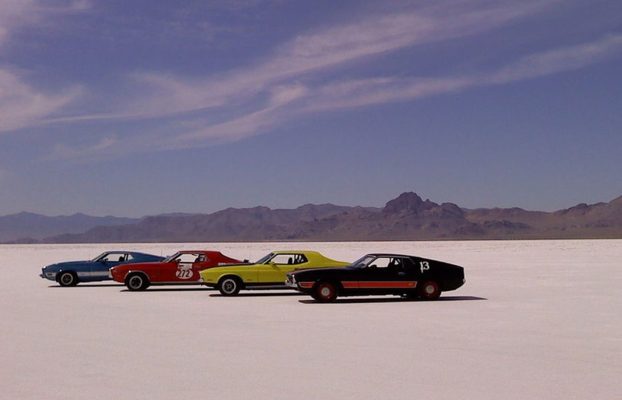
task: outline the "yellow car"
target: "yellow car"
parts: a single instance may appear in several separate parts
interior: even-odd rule
[[[206,286],[218,288],[221,294],[225,296],[237,295],[241,289],[288,289],[285,284],[286,274],[295,270],[314,268],[333,267],[343,267],[351,264],[328,258],[315,251],[288,251],[273,251],[253,264],[241,264],[224,266],[207,269],[200,272],[201,282]]]

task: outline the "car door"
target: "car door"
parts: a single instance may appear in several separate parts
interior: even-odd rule
[[[100,258],[97,262],[91,263],[91,267],[89,275],[89,280],[97,280],[108,279],[109,269],[122,263],[126,260],[126,253],[122,252],[109,252],[104,256]]]
[[[359,275],[358,288],[361,292],[382,294],[385,293],[400,293],[406,290],[416,288],[416,281],[407,267],[409,262],[409,258],[388,256],[379,256],[365,268],[361,270]]]
[[[184,282],[195,281],[199,279],[197,268],[202,256],[204,257],[204,255],[200,253],[184,253],[179,255],[176,259],[176,267],[174,271],[171,270],[170,281],[175,281]]]
[[[280,253],[273,257],[267,262],[258,266],[258,282],[265,284],[273,284],[280,285],[284,284],[286,278],[286,274],[297,268],[304,268],[305,263],[309,263],[303,254],[295,253]]]

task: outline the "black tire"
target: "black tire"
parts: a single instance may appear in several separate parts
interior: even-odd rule
[[[337,285],[331,282],[320,282],[315,285],[312,292],[312,296],[316,301],[325,303],[328,302],[332,302],[336,300],[338,296],[338,290]]]
[[[78,278],[76,273],[72,271],[64,271],[58,274],[57,281],[60,286],[67,287],[76,286],[78,283]]]
[[[234,276],[225,276],[219,280],[218,285],[218,289],[223,296],[233,296],[237,295],[242,287],[242,281],[238,277]]]
[[[439,298],[441,294],[441,290],[439,284],[435,281],[431,280],[427,280],[422,283],[419,287],[418,293],[421,298],[425,300],[435,300]]]
[[[131,291],[141,291],[146,289],[149,287],[150,283],[147,277],[142,273],[131,273],[126,277],[125,282],[126,287]]]

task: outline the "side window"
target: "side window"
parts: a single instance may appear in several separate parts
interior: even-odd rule
[[[374,268],[383,269],[403,270],[405,267],[405,263],[409,260],[399,257],[377,257],[372,263],[371,261],[370,267]]]
[[[272,258],[270,262],[278,264],[297,265],[307,262],[307,258],[302,254],[292,253],[294,254],[279,254]]]
[[[393,258],[385,257],[378,257],[374,261],[373,260],[369,266],[371,268],[377,268],[381,269],[388,268],[391,263],[392,259]]]
[[[125,255],[125,261],[130,261],[134,259],[134,258],[131,254],[127,253]]]
[[[178,255],[175,260],[181,263],[192,263],[197,262],[197,258],[198,260],[203,255],[199,253],[194,253],[196,254],[190,253],[185,253]]]
[[[124,253],[110,253],[106,255],[106,256],[102,258],[102,261],[109,262],[122,262],[126,261],[126,254]]]

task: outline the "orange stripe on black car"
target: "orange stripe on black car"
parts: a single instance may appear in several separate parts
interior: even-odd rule
[[[343,281],[342,286],[347,289],[353,289],[357,288],[362,289],[411,289],[416,287],[417,283],[416,281]]]

